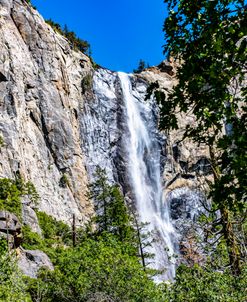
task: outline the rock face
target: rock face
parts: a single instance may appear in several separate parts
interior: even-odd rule
[[[18,264],[19,267],[22,272],[26,275],[32,278],[36,278],[38,272],[40,268],[46,268],[50,270],[54,270],[54,268],[49,258],[44,252],[37,250],[28,250],[20,249],[19,251]]]
[[[92,94],[87,96],[87,100],[84,104],[83,110],[80,119],[80,124],[82,136],[81,147],[86,158],[86,166],[89,177],[92,181],[97,165],[98,166],[106,170],[109,180],[113,182],[117,177],[117,173],[115,167],[114,160],[116,156],[118,142],[121,134],[121,130],[118,124],[119,118],[119,114],[121,110],[121,99],[118,95],[118,81],[116,73],[104,69],[100,69],[94,73],[92,80]]]
[[[84,101],[82,87],[82,81],[84,77],[91,74],[91,65],[88,58],[81,53],[71,50],[69,44],[64,37],[54,32],[52,28],[46,24],[41,16],[25,2],[19,0],[9,1],[0,0],[0,135],[4,142],[0,152],[0,177],[14,178],[17,172],[26,180],[33,182],[40,196],[39,209],[61,220],[71,222],[73,212],[79,221],[84,222],[93,210],[85,197],[88,179],[84,163],[84,156],[81,146],[81,136],[79,118]],[[62,186],[61,181],[65,176],[68,181]]]
[[[93,80],[93,71],[89,58],[81,53],[71,49],[67,40],[47,25],[39,14],[24,1],[19,0],[9,1],[0,0],[0,45],[1,49],[0,58],[0,135],[4,141],[0,151],[0,177],[14,178],[17,173],[25,179],[33,182],[40,196],[39,209],[59,219],[70,222],[73,212],[80,221],[86,221],[92,212],[92,207],[86,197],[88,178],[92,176],[94,168],[98,165],[107,170],[110,179],[120,177],[116,171],[116,167],[124,169],[124,164],[114,162],[115,158],[124,156],[116,147],[121,137],[121,123],[122,103],[119,82],[115,73],[102,69],[96,72],[97,81]],[[167,138],[167,159],[165,167],[165,179],[167,184],[171,185],[175,176],[185,174],[189,171],[193,172],[207,169],[207,150],[198,150],[191,142],[179,143],[181,137],[184,117],[181,117],[181,131],[170,134]],[[143,89],[144,94],[148,83],[157,81],[164,87],[169,89],[176,84],[174,64],[162,62],[157,68],[153,67],[136,76],[134,83],[137,85],[135,95],[139,94],[138,89]],[[29,216],[35,221],[32,211],[25,205],[24,216]]]
[[[31,230],[39,234],[40,235],[42,235],[42,232],[40,228],[37,216],[35,211],[35,207],[32,204],[29,199],[23,199],[22,204],[22,220],[23,224],[28,226],[32,229]]]

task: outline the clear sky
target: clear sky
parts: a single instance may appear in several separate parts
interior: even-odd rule
[[[140,59],[142,59],[151,65],[156,65],[164,59],[162,47],[164,43],[162,28],[164,20],[167,15],[165,5],[162,0],[66,0],[52,0],[48,1],[40,0],[32,0],[32,3],[44,17],[46,19],[50,18],[54,21],[62,25],[67,24],[70,30],[74,30],[79,37],[86,40],[91,44],[92,50],[92,55],[96,63],[113,70],[130,72],[137,67]]]

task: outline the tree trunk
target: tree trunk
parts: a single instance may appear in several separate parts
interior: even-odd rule
[[[239,248],[234,231],[230,213],[225,204],[224,199],[219,202],[217,201],[218,203],[221,215],[221,219],[222,231],[224,238],[226,242],[228,254],[229,259],[232,272],[234,275],[238,275],[241,273],[240,260],[240,252]],[[221,172],[220,174],[220,169],[215,158],[215,153],[214,149],[211,145],[209,148],[212,168],[213,169],[214,181],[215,182],[220,178]]]
[[[140,255],[142,263],[144,270],[144,271],[146,270],[145,255],[143,249],[142,241],[141,237],[141,233],[138,221],[135,214],[133,212],[133,215],[136,227],[137,235],[138,242],[140,253]]]
[[[230,215],[228,210],[225,207],[220,210],[222,218],[222,225],[223,229],[222,230],[226,243],[228,251],[228,254],[233,275],[238,275],[241,273],[240,260],[240,253],[235,234],[234,235],[233,225],[231,221]]]

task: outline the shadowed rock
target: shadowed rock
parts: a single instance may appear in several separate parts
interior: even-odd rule
[[[20,245],[22,237],[21,236],[21,225],[17,217],[13,214],[7,211],[0,211],[0,237],[5,237],[8,242],[10,248],[18,247]]]
[[[32,278],[37,278],[37,274],[39,269],[42,268],[46,268],[50,270],[54,270],[53,264],[51,262],[48,256],[43,252],[39,250],[27,250],[21,249],[18,261],[18,265],[21,271],[26,275]]]

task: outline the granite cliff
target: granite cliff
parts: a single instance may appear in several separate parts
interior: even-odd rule
[[[91,212],[91,205],[86,201],[85,196],[88,179],[85,167],[84,156],[81,146],[81,133],[79,119],[85,99],[82,90],[82,79],[93,72],[89,58],[81,53],[72,50],[67,40],[52,29],[35,10],[25,2],[19,1],[0,1],[0,43],[1,47],[0,60],[0,100],[1,104],[0,117],[0,130],[3,141],[0,157],[0,176],[12,178],[18,173],[26,180],[32,181],[36,188],[40,197],[39,208],[58,219],[70,222],[73,212],[79,220],[85,220]],[[63,184],[64,179],[69,180]]]

